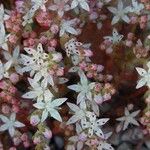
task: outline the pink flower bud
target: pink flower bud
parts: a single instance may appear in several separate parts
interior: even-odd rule
[[[16,83],[19,81],[19,75],[15,73],[12,73],[9,78],[11,82],[15,84]]]
[[[19,107],[17,105],[13,105],[12,108],[13,111],[17,113],[18,111],[19,113]]]
[[[85,52],[84,56],[89,57],[93,56],[93,52],[90,50],[84,50],[84,54]]]
[[[45,129],[45,133],[44,131],[43,134],[45,137],[45,138],[50,139],[52,138],[52,134],[51,130]]]
[[[103,94],[104,101],[107,101],[111,99],[111,95],[109,93],[104,95]]]
[[[92,78],[93,76],[93,74],[89,72],[88,71],[87,76],[88,78]]]
[[[10,148],[8,149],[10,150],[17,150],[16,147],[12,147]]]
[[[56,47],[57,45],[57,40],[53,39],[52,40],[51,39],[49,43],[51,47]]]
[[[27,148],[31,145],[30,144],[29,141],[24,141],[26,142],[23,142],[24,147]]]
[[[27,141],[28,139],[28,135],[25,133],[24,132],[21,136],[21,140],[23,141]]]
[[[9,114],[10,112],[10,107],[8,105],[4,104],[2,106],[2,112],[5,114]]]
[[[98,104],[102,104],[103,102],[103,97],[101,95],[97,95],[94,97],[94,101]]]
[[[88,136],[84,133],[81,133],[78,138],[79,140],[84,142],[85,140],[86,142],[87,137]]]
[[[104,68],[104,66],[102,65],[97,65],[97,72],[102,72]]]
[[[40,121],[40,119],[38,115],[32,115],[30,119],[30,123],[32,126],[36,126]]]
[[[53,59],[52,60],[56,62],[60,62],[62,59],[62,54],[60,53],[55,53],[53,54],[52,55]]]
[[[21,139],[18,137],[14,137],[13,140],[14,145],[17,146],[21,143]]]
[[[33,140],[34,145],[35,144],[39,144],[41,141],[40,137],[35,137]]]
[[[50,29],[53,34],[57,34],[59,30],[59,27],[55,24],[53,24]]]
[[[57,76],[63,76],[64,74],[64,68],[58,68],[57,73],[56,71]]]
[[[128,39],[125,43],[126,46],[131,47],[133,43],[133,42],[129,40]]]

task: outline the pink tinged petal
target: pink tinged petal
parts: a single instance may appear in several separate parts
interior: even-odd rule
[[[60,115],[57,110],[53,109],[52,109],[49,111],[51,116],[52,117],[57,120],[61,122],[62,122],[62,119]]]
[[[0,115],[0,119],[5,123],[9,121],[10,120],[6,117],[2,115]]]
[[[0,131],[4,131],[8,129],[9,125],[10,124],[4,124],[0,126]]]
[[[76,130],[77,134],[80,134],[82,131],[82,129],[79,123],[76,123]]]
[[[105,142],[103,144],[103,148],[107,150],[114,150],[114,148],[109,144]]]
[[[28,92],[23,95],[22,94],[22,98],[28,99],[32,99],[37,97],[37,93],[35,91],[32,91]]]
[[[68,99],[66,98],[58,98],[60,99],[56,99],[51,102],[51,106],[53,107],[56,107],[61,105]]]
[[[18,127],[23,127],[26,126],[22,123],[18,121],[15,121],[14,126],[20,128]]]
[[[82,8],[87,11],[91,11],[90,10],[88,3],[86,1],[82,1],[79,3],[81,7]]]
[[[136,67],[136,69],[139,75],[141,76],[145,76],[147,73],[145,69],[138,67]]]
[[[97,136],[99,136],[99,137],[104,139],[104,135],[101,129],[100,128],[96,128],[94,131]]]
[[[125,109],[125,116],[128,116],[130,114],[128,109],[126,107]]]
[[[109,119],[110,118],[106,118],[102,119],[97,120],[97,122],[96,122],[98,126],[101,126],[107,123]]]
[[[69,107],[73,112],[77,112],[80,111],[80,108],[76,105],[72,103],[67,102],[67,104]]]
[[[10,127],[8,130],[11,137],[13,137],[15,133],[15,131],[14,127]]]
[[[137,111],[133,112],[129,115],[131,115],[133,117],[137,116],[140,112],[140,110]]]
[[[10,116],[10,120],[13,121],[15,121],[16,117],[16,113],[12,113]]]
[[[120,17],[118,16],[114,16],[111,23],[113,25],[117,23],[120,19]]]
[[[77,142],[78,140],[78,136],[73,136],[68,139],[68,140],[73,142]]]
[[[48,8],[53,11],[54,11],[58,10],[58,6],[56,5],[52,5]]]
[[[67,121],[66,125],[67,123],[67,125],[72,124],[76,122],[82,118],[78,117],[80,116],[74,115]]]
[[[83,142],[79,141],[77,144],[77,150],[82,150],[83,146]]]
[[[44,122],[48,116],[48,111],[46,110],[44,110],[42,114],[41,122]]]
[[[45,107],[45,103],[41,102],[33,104],[34,107],[40,109],[44,109]]]
[[[71,9],[73,9],[78,6],[79,2],[77,0],[73,0],[71,4]]]
[[[140,88],[145,85],[147,81],[145,80],[147,79],[143,78],[139,80],[137,84],[136,89]]]
[[[84,92],[80,92],[77,97],[77,104],[81,103],[80,102],[85,100],[85,93]]]
[[[63,10],[59,10],[58,13],[59,17],[63,17],[64,13],[64,11]]]
[[[131,22],[130,21],[129,17],[126,15],[125,14],[122,18],[122,20],[123,20],[127,23]]]
[[[113,7],[108,7],[108,10],[114,14],[116,14],[117,13],[117,9]]]
[[[123,117],[118,118],[115,120],[119,121],[123,121],[127,118],[123,116]]]
[[[78,33],[77,32],[73,27],[69,26],[68,25],[66,32],[71,33],[69,34],[77,35]]]
[[[123,131],[127,129],[129,124],[129,121],[127,119],[124,123],[123,127]]]
[[[131,123],[134,125],[139,126],[139,124],[135,119],[131,118],[130,120],[130,124]]]
[[[68,86],[68,88],[77,92],[80,92],[82,89],[83,88],[79,85],[73,84],[75,85],[72,85]]]

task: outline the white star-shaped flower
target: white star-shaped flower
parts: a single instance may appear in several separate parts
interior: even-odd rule
[[[52,75],[49,74],[50,65],[49,64],[51,63],[50,58],[53,61],[49,56],[48,54],[44,52],[43,48],[41,43],[39,43],[37,47],[37,50],[30,48],[25,48],[25,51],[30,55],[27,55],[21,54],[21,61],[23,65],[25,65],[26,66],[22,68],[22,72],[30,72],[30,75],[31,77],[34,76],[34,79],[38,81],[42,79],[42,84],[46,84],[47,85],[48,83],[52,85],[53,87],[54,85],[54,83]]]
[[[51,90],[47,89],[47,87],[34,79],[28,78],[28,80],[31,86],[31,91],[28,92],[21,96],[24,98],[31,99],[39,101],[41,101],[45,98],[44,97],[45,92],[47,96],[48,94],[50,98],[50,95],[52,99],[53,95],[50,91]]]
[[[0,131],[3,131],[8,130],[9,133],[12,138],[15,134],[15,128],[18,128],[26,126],[22,123],[16,120],[16,113],[12,113],[10,116],[10,118],[5,117],[7,116],[1,115],[0,114],[0,119],[1,119],[3,123],[4,121],[4,124],[0,126]]]
[[[78,104],[85,101],[86,99],[91,100],[92,100],[92,94],[91,90],[94,88],[95,84],[95,82],[89,83],[88,79],[87,78],[83,72],[78,74],[80,75],[80,83],[68,86],[68,88],[75,91],[79,93],[77,97],[77,104]]]
[[[138,15],[140,15],[141,11],[144,9],[144,5],[142,3],[138,3],[136,0],[132,0],[132,7],[130,8],[130,12],[134,13]]]
[[[89,137],[90,137],[95,134],[99,137],[103,139],[105,138],[104,134],[100,127],[103,126],[107,121],[108,123],[109,118],[107,118],[97,119],[95,114],[90,112],[89,113],[89,117],[88,115],[89,119],[88,120],[85,118],[81,120],[81,125],[83,129],[88,129],[88,133]]]
[[[7,42],[10,35],[11,34],[7,35],[6,34],[5,28],[3,24],[0,24],[0,47],[4,50],[8,51],[8,46]]]
[[[85,118],[87,112],[86,108],[86,104],[82,105],[80,102],[80,107],[72,103],[67,103],[67,104],[73,113],[74,115],[67,121],[67,125],[72,124],[84,118]]]
[[[7,61],[6,65],[7,64],[11,65],[10,66],[10,67],[14,67],[17,73],[22,74],[21,68],[20,63],[21,65],[20,60],[20,56],[19,58],[20,53],[20,49],[19,46],[16,46],[12,54],[12,56],[9,52],[5,51],[4,50],[4,54],[3,52],[5,58]]]
[[[74,143],[74,147],[73,145],[74,149],[76,144],[76,146],[77,150],[82,150],[83,147],[85,142],[87,139],[88,138],[86,133],[82,130],[81,126],[77,123],[76,124],[76,129],[77,135],[70,137],[68,140]]]
[[[66,98],[60,98],[52,100],[52,99],[51,95],[50,95],[46,93],[44,95],[44,101],[35,103],[33,106],[38,109],[41,109],[42,111],[41,123],[42,122],[46,120],[46,119],[49,115],[55,119],[61,122],[62,122],[62,119],[59,113],[58,112],[59,107],[57,107],[61,105],[68,99]]]
[[[54,0],[54,3],[56,4],[49,6],[49,10],[56,11],[57,11],[57,12],[59,16],[59,17],[63,17],[64,13],[65,12],[70,10],[70,6],[67,4],[66,3],[70,0],[62,0],[64,1],[60,0]]]
[[[71,4],[71,9],[73,9],[77,7],[78,6],[79,6],[83,9],[87,11],[90,11],[89,4],[88,6],[88,1],[86,0],[73,0]]]
[[[1,4],[0,7],[0,24],[3,24],[5,20],[9,19],[10,16],[6,14],[5,13],[5,12],[3,4]]]
[[[115,149],[111,146],[112,145],[108,143],[104,140],[103,140],[99,141],[99,143],[97,149],[98,150],[113,150]]]
[[[72,39],[65,43],[65,47],[66,53],[68,57],[71,55],[77,54],[75,55],[80,55],[79,46],[80,48],[83,44],[82,43],[77,41],[76,38],[72,38]]]
[[[131,22],[130,21],[129,16],[128,18],[127,14],[130,10],[130,7],[126,7],[126,8],[123,7],[123,3],[122,0],[119,0],[117,8],[112,7],[108,7],[108,10],[114,14],[114,16],[111,23],[112,23],[112,25],[116,24],[119,20],[122,20],[126,22],[127,23]]]
[[[8,71],[10,67],[10,64],[6,63],[7,64],[2,64],[1,60],[0,62],[0,80],[4,78],[9,78],[9,74]]]
[[[30,8],[27,13],[23,16],[23,20],[24,20],[22,23],[23,27],[24,26],[27,24],[29,24],[33,22],[33,18],[36,12],[39,8],[43,10],[44,11],[46,11],[45,3],[49,0],[31,0],[32,4],[31,10]]]
[[[131,113],[129,111],[127,107],[126,107],[124,112],[125,116],[115,119],[118,121],[121,121],[123,124],[123,130],[126,130],[128,128],[129,124],[133,124],[134,125],[139,126],[139,124],[136,120],[135,117],[139,114],[140,110],[135,111]]]
[[[35,6],[38,10],[39,8],[42,9],[44,11],[46,11],[45,3],[49,2],[47,1],[49,0],[31,0],[32,4],[33,2],[34,8]]]
[[[122,40],[123,36],[124,35],[120,35],[116,29],[114,27],[112,34],[112,36],[105,36],[104,39],[109,41],[113,43],[113,44],[118,43]]]
[[[145,85],[149,87],[150,89],[150,61],[148,64],[147,62],[148,70],[147,72],[145,69],[138,67],[136,67],[136,69],[138,73],[141,77],[141,78],[138,82],[136,88],[136,89],[140,88]]]
[[[65,33],[73,34],[74,35],[78,35],[78,33],[76,29],[74,27],[76,24],[76,19],[68,20],[64,20],[64,18],[61,22],[60,26],[60,30],[59,34],[61,38]]]

